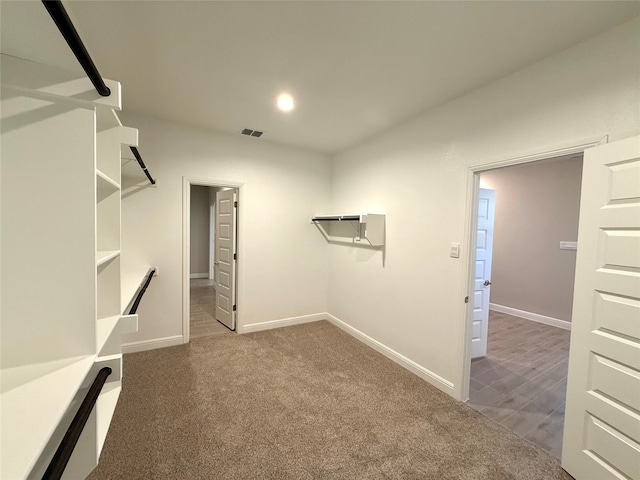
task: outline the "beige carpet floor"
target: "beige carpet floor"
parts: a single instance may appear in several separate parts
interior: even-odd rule
[[[124,479],[486,479],[570,479],[551,455],[462,403],[456,401],[327,322],[320,322],[243,335],[229,334],[194,339],[190,344],[124,356],[124,386],[97,470],[90,475],[89,480]]]

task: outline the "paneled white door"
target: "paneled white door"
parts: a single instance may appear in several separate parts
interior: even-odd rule
[[[216,308],[215,318],[229,328],[235,330],[236,313],[235,309],[236,243],[236,195],[234,190],[227,190],[216,193],[215,222],[215,252]]]
[[[583,174],[568,380],[562,461],[562,467],[576,479],[640,479],[640,144],[640,136],[585,150]]]
[[[488,328],[491,276],[494,222],[495,216],[495,202],[496,194],[495,190],[481,188],[479,192],[477,237],[474,284],[472,330],[472,358],[476,358],[486,356],[487,350]]]

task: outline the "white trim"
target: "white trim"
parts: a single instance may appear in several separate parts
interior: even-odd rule
[[[179,345],[183,344],[183,335],[178,335],[176,336],[168,337],[151,340],[147,340],[128,343],[122,345],[122,353],[125,354],[145,351],[155,349]]]
[[[408,370],[452,397],[454,393],[454,384],[450,382],[413,361],[353,327],[329,313],[325,313],[323,316],[333,324],[365,344],[382,354],[402,367]]]
[[[473,230],[473,222],[477,211],[479,188],[479,176],[481,172],[507,166],[529,163],[534,161],[550,159],[574,153],[583,153],[586,149],[608,142],[608,135],[550,147],[546,150],[505,158],[469,166],[467,172],[467,198],[465,212],[465,222],[469,228],[465,230],[465,237],[462,251],[463,253],[461,260],[466,263],[462,281],[466,283],[464,292],[473,292],[475,264],[475,250],[476,236]],[[461,317],[461,323],[458,329],[458,335],[460,336],[457,369],[455,377],[454,399],[465,402],[469,397],[471,353],[471,324],[472,314],[471,301],[460,308],[464,313]]]
[[[249,333],[295,325],[319,321],[327,319],[327,313],[320,313],[318,314],[313,314],[286,318],[268,321],[245,325],[239,333]]]
[[[456,368],[458,381],[454,384],[454,398],[459,401],[466,401],[469,397],[470,374],[472,343],[472,323],[469,319],[473,319],[473,301],[468,301],[474,295],[469,295],[459,303],[460,317],[465,320],[460,324],[458,349],[461,353],[457,357],[457,363]],[[480,180],[480,175],[476,173],[470,173],[467,177],[467,198],[472,200],[467,202],[465,213],[465,223],[468,227],[464,233],[460,262],[468,267],[475,262],[477,237],[478,212]],[[461,298],[467,292],[473,292],[475,287],[475,269],[468,268],[466,276],[461,276]]]
[[[530,312],[517,309],[497,304],[490,303],[490,310],[495,310],[493,311],[504,313],[522,318],[528,320],[548,325],[567,330],[571,330],[571,322]]]
[[[209,277],[209,273],[191,273],[189,276],[190,279],[208,279]]]
[[[517,165],[542,160],[546,160],[577,153],[582,153],[587,149],[603,144],[608,143],[608,135],[583,140],[579,144],[571,143],[565,143],[549,149],[543,152],[535,152],[514,157],[505,158],[482,164],[470,166],[470,171],[477,173],[503,167]]]

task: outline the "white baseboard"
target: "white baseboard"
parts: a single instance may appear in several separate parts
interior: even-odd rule
[[[568,330],[571,330],[571,322],[559,319],[517,309],[492,303],[490,303],[490,310],[495,310],[493,311],[504,313],[522,318],[544,324]]]
[[[182,335],[178,335],[176,336],[168,337],[145,341],[130,342],[122,345],[122,353],[126,354],[167,347],[183,344],[184,340]]]
[[[190,279],[208,279],[209,277],[209,273],[191,273],[190,275]]]
[[[239,333],[248,333],[266,330],[301,324],[324,320],[327,318],[326,314],[322,313],[318,314],[313,314],[287,318],[274,320],[263,322],[245,325],[239,330]]]
[[[453,383],[448,381],[397,352],[376,340],[363,333],[334,316],[328,313],[323,316],[332,323],[362,342],[385,356],[439,389],[453,397],[454,395],[454,388]]]

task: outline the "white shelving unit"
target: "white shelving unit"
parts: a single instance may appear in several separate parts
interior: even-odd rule
[[[2,236],[0,241],[2,264],[1,315],[0,478],[28,479],[41,477],[85,394],[100,368],[107,366],[113,368],[62,478],[83,478],[96,466],[121,389],[122,371],[121,334],[137,331],[137,315],[123,315],[122,303],[130,301],[123,289],[131,290],[132,279],[123,280],[121,256],[121,145],[137,145],[137,130],[122,126],[115,112],[121,108],[120,83],[105,80],[112,93],[109,97],[99,97],[88,79],[81,75],[2,54],[1,77],[2,102],[1,177]]]
[[[317,226],[323,234],[327,240],[342,243],[346,242],[347,233],[349,233],[350,243],[360,243],[377,247],[384,246],[385,242],[385,214],[377,214],[367,213],[365,214],[325,215],[318,215],[311,218],[311,222]],[[332,227],[337,224],[342,225],[349,224],[354,230],[347,229],[337,232],[338,228]]]

